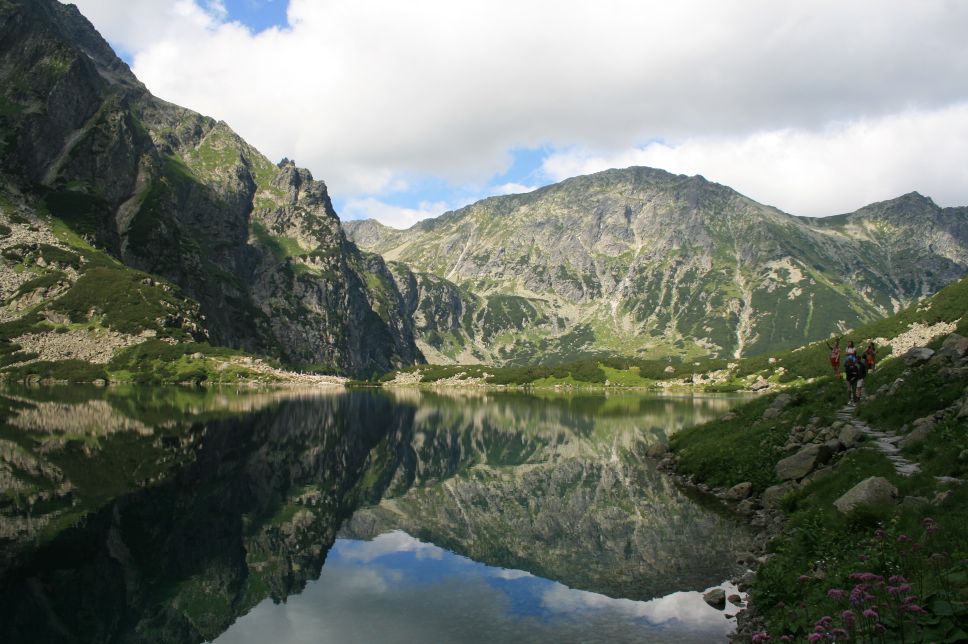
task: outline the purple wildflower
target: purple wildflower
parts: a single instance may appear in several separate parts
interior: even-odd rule
[[[855,613],[851,610],[846,610],[842,612],[841,617],[842,621],[846,624],[852,623],[855,619]]]
[[[867,608],[862,613],[865,618],[872,619],[876,619],[880,616],[874,608]]]
[[[827,593],[828,597],[836,601],[840,601],[846,598],[847,594],[844,590],[837,588],[830,588]]]

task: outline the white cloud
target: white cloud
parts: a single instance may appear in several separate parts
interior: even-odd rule
[[[552,612],[574,614],[586,611],[607,611],[629,618],[645,619],[653,624],[662,624],[668,622],[676,622],[694,627],[722,623],[724,614],[735,615],[739,609],[730,603],[723,612],[712,608],[702,599],[702,593],[691,591],[677,592],[648,601],[638,601],[622,598],[613,598],[596,593],[568,588],[560,583],[556,583],[543,593],[541,600],[543,607]],[[729,595],[737,591],[732,584],[724,582],[721,586]]]
[[[674,173],[701,174],[711,180],[731,186],[747,196],[799,215],[818,216],[848,212],[867,204],[917,190],[944,205],[968,204],[968,177],[964,141],[968,140],[968,102],[951,107],[932,111],[912,111],[890,116],[833,124],[820,130],[788,129],[761,132],[746,136],[689,138],[677,144],[654,143],[643,147],[596,155],[579,149],[555,153],[544,159],[543,170],[553,181],[616,167],[643,165],[662,168]]]
[[[844,149],[835,136],[841,122],[887,126],[912,114],[937,114],[968,99],[968,3],[949,0],[902,2],[818,0],[793,4],[768,0],[686,0],[679,2],[608,0],[598,3],[552,0],[506,3],[437,0],[344,2],[290,0],[289,27],[256,33],[226,20],[216,4],[179,0],[75,0],[105,35],[134,54],[134,71],[158,96],[222,119],[275,160],[285,155],[310,169],[340,197],[383,194],[403,177],[432,175],[458,184],[483,183],[509,166],[509,150],[539,146],[601,150],[606,156],[650,140],[679,142],[673,150],[693,151],[702,175],[713,176],[697,154],[708,149],[725,158],[724,145],[746,144],[743,164],[770,184],[770,171],[783,145],[829,141],[839,153]],[[813,151],[813,155],[782,154],[782,161],[806,177],[795,199],[769,199],[799,213],[818,207],[807,185],[825,174],[831,157]],[[845,200],[884,198],[897,191],[877,182],[904,169],[890,149],[886,159],[863,155],[869,177],[859,190],[848,189]],[[933,126],[920,149],[949,148],[954,136]],[[968,182],[960,181],[949,200],[968,204]],[[948,158],[955,165],[968,168],[968,148]],[[858,140],[857,128],[838,139],[846,146]],[[882,149],[892,132],[880,129]],[[840,184],[822,180],[817,190]]]
[[[370,541],[344,540],[338,540],[334,547],[338,555],[344,560],[353,562],[368,563],[385,555],[404,552],[413,553],[417,559],[442,559],[444,550],[432,544],[420,541],[402,531],[395,530],[377,536]]]
[[[535,190],[539,186],[530,186],[518,183],[510,182],[496,186],[488,192],[492,195],[502,195],[528,193]]]
[[[342,220],[365,219],[372,218],[387,226],[399,229],[405,229],[424,219],[437,216],[451,209],[446,202],[421,202],[417,208],[410,208],[392,205],[373,197],[349,199],[342,208],[339,214]]]

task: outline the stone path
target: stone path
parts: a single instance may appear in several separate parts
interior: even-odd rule
[[[837,419],[856,428],[872,439],[875,447],[891,461],[897,473],[904,476],[910,476],[920,471],[920,466],[916,463],[910,461],[901,455],[897,443],[903,438],[896,434],[875,429],[858,419],[854,417],[856,407],[849,405],[840,409],[836,415]]]

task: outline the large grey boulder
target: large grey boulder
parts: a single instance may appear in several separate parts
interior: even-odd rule
[[[956,333],[952,333],[947,337],[938,353],[940,355],[955,360],[968,355],[968,338]]]
[[[935,425],[934,418],[928,417],[916,420],[910,432],[906,435],[898,442],[898,446],[902,449],[924,441],[933,429]]]
[[[770,383],[760,376],[753,384],[749,387],[751,391],[761,391],[769,388]]]
[[[803,478],[817,467],[826,463],[832,455],[830,447],[824,444],[809,444],[794,454],[779,461],[775,467],[776,477],[782,481],[791,480],[797,480]]]
[[[930,359],[935,354],[934,350],[927,347],[911,347],[904,356],[904,361],[907,366],[913,366],[917,364],[922,363]]]
[[[843,427],[838,435],[838,440],[843,444],[845,448],[851,448],[855,446],[864,439],[865,433],[860,429],[852,425],[847,425]]]
[[[725,608],[726,598],[726,592],[721,588],[714,588],[704,594],[703,598],[706,603],[715,609],[722,610]]]
[[[898,493],[897,488],[886,479],[882,477],[869,477],[856,485],[835,501],[834,505],[839,512],[846,514],[859,507],[866,505],[891,503]]]
[[[748,498],[752,490],[752,486],[751,482],[743,482],[735,485],[725,492],[724,497],[728,500],[738,501]]]
[[[783,498],[788,494],[798,488],[795,483],[790,480],[785,482],[769,487],[761,494],[761,502],[765,508],[776,509],[780,507]]]

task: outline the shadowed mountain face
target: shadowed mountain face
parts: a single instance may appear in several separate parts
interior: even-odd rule
[[[527,571],[583,590],[634,599],[650,599],[681,590],[701,590],[733,574],[733,553],[749,549],[746,529],[689,499],[639,456],[647,446],[684,426],[718,417],[736,400],[622,396],[534,397],[518,394],[464,398],[420,394],[344,393],[321,396],[299,391],[248,394],[136,388],[118,389],[9,390],[0,399],[0,479],[5,482],[0,508],[0,634],[4,642],[197,642],[215,637],[267,596],[280,602],[317,578],[339,530],[366,540],[398,528],[485,564]]]
[[[968,269],[968,208],[942,208],[916,193],[866,207],[854,213],[818,220],[790,216],[709,181],[646,168],[628,168],[575,178],[525,194],[490,198],[399,232],[372,221],[343,223],[350,237],[362,246],[410,267],[393,269],[413,311],[418,339],[431,360],[494,360],[514,364],[541,359],[568,359],[603,351],[643,356],[682,355],[742,356],[786,348],[892,313],[963,275]]]
[[[393,278],[380,258],[360,252],[343,234],[324,184],[287,160],[274,165],[222,123],[153,97],[74,7],[51,0],[12,0],[0,3],[0,173],[0,222],[25,244],[47,243],[64,250],[85,253],[91,244],[130,266],[172,282],[200,305],[202,333],[214,343],[272,355],[294,365],[309,365],[363,376],[420,360]],[[5,251],[3,270],[11,275],[28,266],[64,288],[37,293],[37,300],[48,300],[75,286],[91,259],[80,260],[80,273],[53,274]],[[33,239],[47,232],[57,239]],[[58,234],[59,221],[70,230]],[[91,294],[75,292],[75,297],[90,298]]]

